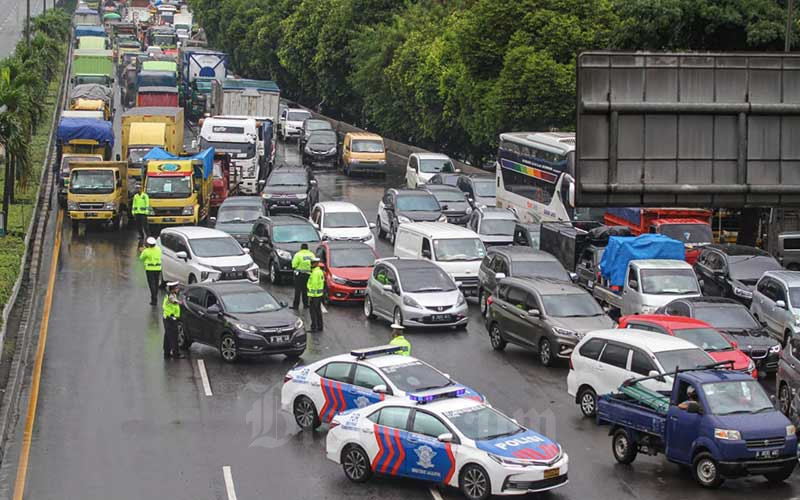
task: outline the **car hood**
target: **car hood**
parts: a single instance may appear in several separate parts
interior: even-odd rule
[[[786,426],[790,424],[789,419],[777,410],[754,414],[718,415],[714,415],[715,425],[718,428],[740,430],[743,440],[760,439],[766,439],[780,437],[784,437],[786,433]]]
[[[367,280],[372,273],[373,267],[361,267],[357,268],[347,267],[341,267],[337,268],[330,268],[330,273],[349,280],[358,281],[362,281]]]
[[[466,200],[465,201],[453,202],[443,202],[442,205],[446,205],[447,209],[442,211],[445,213],[465,213],[468,207],[470,206]]]
[[[434,307],[453,306],[457,303],[460,292],[457,290],[438,292],[412,293],[407,292],[404,294],[416,300],[421,305],[425,307]]]
[[[227,233],[233,235],[250,235],[254,223],[241,223],[231,222],[219,223],[219,222],[213,227],[216,229]]]
[[[209,258],[203,258],[197,257],[197,263],[203,266],[214,268],[216,269],[221,268],[242,268],[246,269],[254,264],[250,254],[245,254],[240,256],[229,256]]]
[[[274,243],[273,245],[275,249],[279,249],[284,250],[289,252],[293,255],[298,251],[299,251],[303,242],[296,242],[294,243]],[[316,250],[320,243],[321,242],[307,242],[310,251],[316,253]]]
[[[758,280],[757,279],[749,280],[742,280],[730,279],[730,284],[739,288],[752,292]]]
[[[294,121],[288,120],[285,122],[288,127],[297,128],[302,128],[303,122],[304,121]]]
[[[731,351],[707,352],[716,362],[733,361],[733,370],[745,370],[748,368],[750,361],[749,357],[741,351],[737,350],[729,350]]]
[[[254,313],[227,314],[231,318],[256,327],[263,328],[294,327],[297,317],[286,308],[275,311]]]
[[[367,239],[372,234],[369,227],[357,227],[353,228],[339,228],[323,229],[322,234],[332,240],[346,240],[350,239],[355,240],[360,240]]]
[[[479,234],[478,236],[485,245],[498,245],[511,244],[513,241],[513,235],[493,235]]]
[[[289,195],[306,194],[307,190],[306,186],[271,186],[267,185],[263,188],[262,193],[268,194],[279,195]]]
[[[473,200],[476,206],[484,205],[488,207],[496,207],[496,197],[488,197],[474,196]]]
[[[761,330],[741,330],[722,330],[730,336],[739,344],[739,348],[746,352],[753,348],[768,348],[780,343]]]
[[[505,436],[490,440],[484,440],[476,441],[476,447],[489,453],[503,457],[550,462],[557,458],[560,452],[560,446],[548,438],[531,430],[527,430],[510,436]]]
[[[547,320],[554,326],[574,331],[580,334],[584,334],[590,331],[614,328],[614,322],[606,314],[601,316],[579,317],[548,317]]]
[[[430,222],[437,221],[441,216],[443,212],[437,211],[398,211],[396,215],[401,215],[406,217],[416,222]]]

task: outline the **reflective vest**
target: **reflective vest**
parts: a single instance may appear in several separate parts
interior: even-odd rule
[[[162,304],[162,310],[163,318],[168,319],[170,318],[179,319],[181,315],[180,304],[176,303],[170,301],[170,294],[164,297]]]
[[[307,295],[310,297],[320,297],[323,295],[324,287],[324,273],[318,266],[312,270],[309,278],[307,284]]]
[[[162,267],[161,260],[162,253],[159,246],[154,246],[152,247],[147,247],[143,249],[139,257],[144,264],[146,271],[161,271]]]
[[[137,215],[141,214],[148,215],[149,213],[150,205],[149,196],[145,193],[138,193],[133,196],[132,207],[132,214]]]
[[[409,341],[405,339],[403,335],[398,335],[400,336],[393,337],[389,344],[395,346],[400,346],[404,348],[403,350],[398,352],[397,354],[400,355],[410,356],[411,352],[411,345]]]
[[[295,270],[307,273],[311,272],[311,261],[314,257],[314,253],[307,249],[301,249],[300,251],[296,252],[292,260],[292,268]]]

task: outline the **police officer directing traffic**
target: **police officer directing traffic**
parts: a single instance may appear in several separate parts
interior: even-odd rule
[[[150,292],[150,305],[156,305],[160,277],[162,266],[162,255],[161,248],[156,245],[156,239],[153,237],[148,237],[146,241],[147,245],[141,252],[139,258],[144,264],[148,285]]]
[[[171,357],[180,358],[186,357],[180,350],[178,344],[178,324],[181,314],[180,304],[178,300],[179,282],[171,282],[167,284],[168,289],[168,293],[164,298],[162,304],[162,311],[164,327],[164,338],[163,347],[165,360]]]
[[[403,350],[397,352],[398,355],[411,356],[411,344],[403,335],[404,326],[395,323],[391,325],[392,331],[392,338],[389,344],[395,346],[403,347]]]
[[[307,243],[302,243],[301,248],[294,256],[292,260],[292,268],[294,271],[294,296],[292,309],[298,309],[301,298],[304,308],[309,308],[309,300],[307,292],[307,283],[311,270],[311,265],[312,261],[315,257],[314,253],[309,250]]]
[[[320,266],[320,259],[314,256],[311,261],[313,268],[307,282],[307,294],[310,300],[311,332],[323,331],[322,304],[322,300],[324,289],[324,274]]]
[[[133,197],[131,212],[134,216],[136,227],[139,237],[139,244],[141,245],[147,237],[149,232],[147,224],[147,219],[150,209],[150,202],[149,197],[146,193],[142,192],[142,187],[139,185],[136,192]]]

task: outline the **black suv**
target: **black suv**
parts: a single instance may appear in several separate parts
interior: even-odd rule
[[[378,236],[382,238],[388,236],[392,244],[394,244],[397,229],[401,223],[424,222],[447,222],[447,216],[443,214],[441,206],[434,195],[426,191],[394,188],[388,188],[379,203],[377,221]]]
[[[757,282],[766,271],[782,270],[781,266],[777,260],[768,253],[758,248],[741,245],[729,244],[712,244],[703,247],[694,266],[695,273],[700,281],[703,295],[726,297],[737,300],[748,306],[752,303],[753,290]]]
[[[267,213],[271,214],[283,212],[304,214],[307,218],[311,209],[319,200],[319,191],[313,173],[309,168],[292,166],[277,166],[270,174],[262,190],[261,194]]]
[[[463,226],[467,223],[473,210],[464,193],[456,187],[442,184],[436,185],[425,184],[418,189],[432,194],[437,200],[441,206],[442,211],[446,216],[449,223]]]
[[[293,272],[291,262],[294,255],[300,248],[302,243],[308,243],[310,251],[315,251],[321,240],[318,232],[309,220],[297,215],[279,215],[275,216],[264,217],[257,221],[253,227],[250,237],[249,245],[252,258],[262,272],[267,271],[270,283],[277,284],[285,277],[291,276]]]

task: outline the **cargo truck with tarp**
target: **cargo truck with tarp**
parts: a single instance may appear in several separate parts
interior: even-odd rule
[[[83,24],[76,24],[73,31],[74,46],[77,48],[80,43],[80,39],[84,37],[100,37],[105,38],[106,34],[105,30],[101,25]]]
[[[160,148],[154,148],[144,158],[147,164],[144,182],[144,190],[150,198],[150,213],[147,220],[151,226],[180,225],[195,225],[206,220],[210,213],[210,202],[213,187],[214,148],[207,149],[195,155],[183,157],[172,155]]]
[[[105,120],[111,120],[113,113],[112,105],[113,101],[113,91],[108,87],[97,84],[82,84],[74,86],[70,91],[69,100],[69,109],[73,110],[96,111],[103,111]]]
[[[90,118],[78,118],[62,117],[59,122],[56,135],[56,146],[57,156],[55,165],[58,169],[58,198],[62,206],[66,206],[67,189],[69,182],[71,165],[71,161],[97,161],[110,160],[114,141],[112,122]]]
[[[114,64],[113,51],[109,50],[89,49],[77,49],[73,51],[72,74],[72,84],[76,85],[92,83],[104,85],[110,88],[113,87],[114,79]]]
[[[73,20],[74,25],[92,25],[101,26],[101,19],[97,9],[92,9],[85,7],[79,7],[74,11]]]

